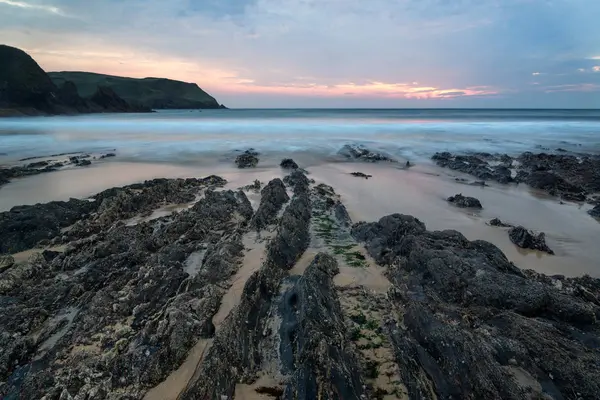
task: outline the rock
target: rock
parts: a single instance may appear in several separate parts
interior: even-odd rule
[[[542,232],[536,235],[535,233],[526,229],[521,226],[511,228],[508,233],[511,241],[516,245],[522,248],[542,251],[553,255],[554,253],[547,245],[545,241],[545,234]]]
[[[47,165],[41,168],[42,162],[38,163],[33,163],[27,166],[23,167],[0,168],[0,186],[9,183],[11,179],[16,178],[30,176],[40,174],[42,173],[55,171],[57,167],[56,165]],[[36,164],[40,166],[38,167],[35,166],[31,167],[31,165],[36,165]]]
[[[0,273],[1,273],[13,266],[14,262],[14,258],[12,256],[8,255],[0,255]]]
[[[310,184],[308,179],[304,173],[300,170],[295,170],[290,174],[283,178],[283,182],[288,185],[292,187],[294,191],[294,194],[305,193],[307,192]]]
[[[303,275],[303,279],[292,278],[285,281],[284,286],[291,286],[281,295],[285,301],[279,308],[282,321],[282,329],[280,333],[281,348],[282,370],[291,376],[285,387],[286,398],[293,398],[292,393],[305,393],[307,398],[318,398],[318,393],[336,393],[340,399],[363,399],[366,387],[357,356],[352,352],[352,347],[344,321],[343,315],[333,282],[333,277],[340,272],[334,257],[324,253],[318,253]],[[335,379],[334,376],[341,375],[343,370],[348,374],[345,379]]]
[[[367,179],[373,176],[371,175],[365,174],[361,172],[352,172],[351,175],[353,175],[353,176]]]
[[[206,195],[191,208],[169,216],[131,226],[119,222],[94,235],[84,240],[71,242],[64,253],[46,251],[26,263],[14,266],[0,275],[0,311],[3,317],[0,327],[0,380],[6,383],[0,387],[1,398],[38,398],[64,392],[75,398],[89,398],[90,393],[105,393],[100,398],[125,397],[137,398],[164,379],[184,361],[188,353],[199,340],[213,337],[216,329],[212,321],[231,278],[240,266],[244,250],[240,232],[245,230],[252,214],[248,199],[240,192],[207,190]],[[200,188],[219,181],[215,176],[202,180],[158,180],[136,185],[139,189],[117,188],[95,196],[104,203],[117,195],[128,208],[139,204],[134,201],[124,202],[125,196],[159,204],[167,198],[187,197],[191,185]],[[200,266],[188,263],[188,259],[197,260],[196,252],[202,253]],[[89,218],[81,225],[95,223],[95,219]],[[167,192],[172,187],[180,187],[176,192]],[[99,212],[106,213],[116,204]],[[102,343],[111,343],[105,349]],[[35,369],[29,368],[35,362]]]
[[[243,189],[244,190],[248,191],[252,191],[256,193],[259,193],[261,189],[262,185],[260,181],[261,180],[255,180],[252,184],[244,186]]]
[[[67,202],[59,201],[31,206],[20,206],[14,207],[9,211],[0,213],[0,254],[7,253],[14,253],[30,249],[42,239],[51,239],[59,235],[61,229],[73,224],[77,221],[85,218],[99,206],[94,202],[72,199]]]
[[[298,169],[299,167],[295,161],[294,163],[294,160],[287,158],[285,159],[283,159],[280,164],[280,167],[284,169]]]
[[[37,162],[31,163],[26,166],[26,168],[39,168],[48,166],[50,164],[46,161],[41,161]]]
[[[77,163],[78,166],[88,166],[92,164],[91,161],[84,159],[83,160],[79,160]]]
[[[114,153],[106,153],[108,154],[104,154],[100,156],[100,159],[110,158],[111,157],[116,157],[116,154]]]
[[[502,227],[513,227],[513,225],[504,223],[500,219],[496,218],[490,220],[489,225],[493,226]]]
[[[392,162],[396,162],[393,159],[383,154],[376,152],[370,150],[361,145],[345,145],[339,150],[338,154],[346,158],[359,161],[374,162],[385,161]]]
[[[277,178],[269,182],[261,191],[261,201],[257,210],[251,222],[252,228],[260,231],[264,229],[275,221],[277,214],[281,209],[285,203],[289,201],[289,197],[286,191],[286,188],[281,179]]]
[[[252,168],[256,167],[259,161],[258,156],[257,158],[258,153],[250,149],[241,154],[236,157],[235,162],[238,168]]]
[[[389,334],[400,380],[406,385],[406,398],[469,398],[522,399],[525,388],[520,380],[515,379],[513,373],[529,377],[531,396],[543,399],[551,386],[552,398],[568,398],[574,391],[581,398],[594,398],[600,389],[600,368],[595,362],[600,359],[597,348],[600,332],[596,316],[600,310],[598,306],[573,293],[574,281],[563,282],[561,291],[541,274],[523,272],[513,265],[495,245],[482,241],[470,241],[457,231],[430,232],[415,218],[398,214],[384,217],[378,223],[356,223],[352,229],[353,237],[364,243],[369,255],[385,268],[393,286],[388,292],[388,301],[393,305],[389,310],[402,309],[402,319],[390,318],[383,328]],[[514,371],[511,366],[516,361],[520,369]],[[545,390],[538,382],[550,383]],[[548,371],[552,372],[553,378],[548,379]],[[585,369],[589,362],[595,367]]]
[[[458,207],[463,208],[469,208],[482,209],[482,205],[478,199],[471,197],[463,196],[462,194],[458,194],[450,197],[446,200],[451,203],[452,203]]]
[[[593,209],[589,210],[588,211],[589,214],[594,217],[599,218],[600,218],[600,205],[596,205]]]

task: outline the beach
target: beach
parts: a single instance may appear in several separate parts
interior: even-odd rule
[[[473,186],[455,181],[469,176],[426,163],[407,170],[390,163],[378,164],[360,164],[325,160],[307,169],[312,180],[333,186],[342,197],[354,222],[375,220],[387,214],[398,212],[416,216],[434,230],[456,229],[472,240],[479,239],[486,240],[496,245],[519,267],[551,275],[580,276],[585,274],[600,277],[600,250],[595,245],[595,237],[600,231],[600,225],[586,213],[590,205],[572,202],[561,204],[559,200],[537,190],[521,186],[489,183],[486,187]],[[18,179],[4,186],[0,192],[0,211],[6,211],[15,206],[76,198],[86,198],[104,190],[156,178],[187,178],[219,175],[228,181],[227,189],[235,189],[252,183],[255,179],[266,182],[274,178],[282,178],[284,173],[278,166],[261,167],[250,170],[240,170],[231,163],[218,162],[212,167],[159,163],[120,162],[117,157],[85,168],[75,168]],[[490,226],[489,221],[494,218],[525,226],[529,229],[546,233],[548,242],[557,254],[551,256],[541,252],[520,249],[508,240],[506,229]],[[448,204],[444,199],[458,193],[479,198],[484,206],[482,211],[464,210]],[[349,173],[357,171],[372,175],[370,179],[356,178]]]
[[[592,144],[545,152],[532,146],[519,153],[458,152],[438,143],[403,151],[387,146],[381,134],[372,146],[340,138],[289,148],[275,138],[246,147],[231,143],[215,150],[200,138],[193,156],[151,140],[134,152],[127,134],[119,143],[84,149],[58,147],[18,151],[4,157],[0,190],[0,307],[7,318],[0,331],[3,358],[17,361],[4,366],[0,393],[8,399],[66,392],[92,398],[184,399],[205,398],[265,399],[340,393],[346,398],[406,399],[419,398],[519,398],[524,391],[538,397],[548,392],[548,374],[553,374],[552,393],[582,392],[581,398],[594,398],[600,381],[598,368],[582,368],[596,362],[600,307],[599,220],[595,218],[598,157]],[[176,147],[191,143],[173,138]],[[546,350],[552,344],[567,352]]]

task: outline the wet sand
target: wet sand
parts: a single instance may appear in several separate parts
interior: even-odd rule
[[[572,203],[562,204],[555,198],[549,198],[524,186],[491,184],[486,187],[472,186],[456,182],[454,177],[470,177],[429,165],[418,165],[407,170],[398,168],[396,164],[329,163],[308,167],[310,179],[331,185],[342,198],[354,222],[362,220],[373,221],[392,213],[410,214],[420,219],[432,230],[456,229],[471,240],[482,239],[495,244],[518,266],[551,275],[579,276],[585,274],[600,277],[600,248],[597,244],[597,238],[600,233],[600,223],[584,212],[589,206]],[[132,163],[109,161],[82,168],[71,169],[18,179],[0,188],[0,211],[5,211],[16,205],[62,200],[72,197],[85,198],[105,189],[159,177],[178,178],[218,175],[228,180],[227,188],[235,189],[259,179],[263,184],[275,177],[283,177],[285,173],[280,168],[266,167],[241,170],[230,164],[218,164],[211,168],[195,166],[190,167],[166,164]],[[507,223],[522,225],[529,229],[546,232],[547,244],[555,251],[556,256],[520,249],[510,242],[506,229],[487,225],[490,219],[496,217]],[[446,202],[444,198],[457,193],[476,197],[482,201],[484,209],[480,211],[459,209]],[[349,174],[356,170],[373,176],[369,179],[356,178]]]
[[[471,186],[454,181],[454,177],[470,178],[465,175],[456,174],[433,166],[418,166],[407,170],[391,168],[385,165],[363,164],[331,164],[311,169],[312,178],[333,186],[346,206],[353,221],[374,221],[385,215],[396,213],[412,215],[423,221],[430,230],[456,229],[471,240],[481,239],[491,242],[500,248],[508,258],[521,268],[535,270],[549,275],[560,274],[567,276],[577,276],[588,274],[596,277],[600,276],[600,249],[597,245],[597,238],[600,233],[600,223],[585,213],[588,207],[573,203],[560,204],[558,199],[545,196],[525,186],[491,184],[485,187]],[[532,230],[545,232],[548,245],[557,254],[553,256],[541,252],[521,249],[510,242],[506,228],[488,226],[488,221],[496,217],[505,222],[526,227]],[[477,211],[460,209],[445,201],[447,197],[458,193],[479,198],[484,208]],[[374,176],[368,180],[348,175],[355,170]]]

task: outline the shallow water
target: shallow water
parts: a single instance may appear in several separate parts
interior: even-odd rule
[[[220,159],[230,157],[233,150],[254,147],[266,154],[281,156],[296,153],[304,154],[306,166],[310,154],[316,161],[334,155],[342,145],[351,142],[362,143],[391,153],[396,156],[413,160],[427,158],[436,151],[478,151],[516,153],[541,147],[600,152],[600,145],[597,138],[600,133],[600,110],[429,110],[425,109],[383,110],[235,110],[163,111],[151,114],[111,114],[62,117],[0,118],[0,164],[16,161],[21,158],[76,151],[96,152],[115,151],[121,160],[162,162],[209,165]]]

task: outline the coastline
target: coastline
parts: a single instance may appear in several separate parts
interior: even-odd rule
[[[229,163],[207,168],[125,163],[112,159],[19,179],[0,189],[0,197],[7,190],[48,200],[63,181],[63,196],[91,193],[92,198],[19,207],[0,217],[30,234],[23,236],[9,228],[8,244],[21,251],[1,258],[0,295],[14,300],[0,303],[9,320],[0,331],[3,352],[11,357],[25,350],[17,366],[6,367],[7,383],[0,384],[1,395],[35,397],[42,393],[118,393],[141,399],[267,398],[294,390],[312,390],[303,376],[310,376],[324,392],[351,393],[348,398],[412,398],[425,390],[428,396],[464,397],[463,385],[445,386],[418,372],[435,365],[442,380],[459,378],[481,395],[490,391],[489,379],[498,380],[493,397],[512,392],[516,400],[524,390],[541,397],[547,372],[539,369],[550,365],[557,392],[571,393],[575,371],[584,371],[577,388],[585,399],[597,392],[599,369],[579,367],[597,362],[598,352],[583,343],[599,340],[600,284],[589,276],[569,278],[589,271],[588,262],[599,259],[592,239],[599,224],[583,210],[521,187],[496,185],[474,186],[457,181],[455,173],[432,165],[407,166],[387,161],[376,163],[350,162],[323,163],[302,169],[264,168],[237,168]],[[486,225],[492,215],[536,230],[548,227],[547,242],[555,251],[554,257],[534,251],[518,251],[508,239],[506,229]],[[445,197],[460,191],[480,198],[483,210],[465,210],[448,203]],[[546,343],[555,343],[577,357],[564,357],[558,352],[548,352]],[[510,358],[496,358],[493,344],[501,342]],[[91,378],[84,386],[70,387],[74,375]],[[349,371],[351,379],[333,379],[330,370]],[[13,331],[31,315],[32,330]],[[251,160],[252,151],[237,156],[238,167]],[[26,247],[40,237],[37,251]],[[441,350],[435,360],[429,346]],[[145,182],[115,188],[133,180]],[[112,371],[118,371],[119,381],[114,384]],[[369,153],[365,157],[382,159],[382,155]],[[29,310],[45,309],[45,317]],[[470,373],[455,374],[464,365]],[[414,363],[407,365],[406,350]],[[360,171],[367,179],[350,174]]]
[[[409,169],[400,168],[401,163],[365,163],[337,160],[323,160],[306,169],[309,177],[318,183],[324,183],[334,187],[343,200],[354,222],[376,220],[385,215],[397,212],[415,216],[433,230],[455,229],[471,240],[482,239],[495,244],[519,267],[550,275],[581,276],[585,274],[600,278],[600,270],[595,268],[600,257],[600,249],[595,246],[595,235],[600,231],[600,224],[585,212],[593,207],[587,203],[564,202],[541,191],[523,185],[488,183],[484,187],[469,185],[472,176],[431,164],[419,164]],[[119,156],[103,160],[94,160],[92,165],[84,167],[73,166],[57,171],[15,179],[0,188],[0,213],[16,206],[67,200],[71,198],[85,199],[102,191],[158,178],[193,178],[214,175],[227,179],[226,189],[234,190],[250,184],[256,179],[262,182],[285,177],[286,171],[269,163],[258,168],[240,169],[229,162],[217,162],[211,167],[204,165],[187,166],[178,164],[130,162],[119,161]],[[547,241],[556,254],[550,255],[535,250],[521,249],[509,240],[506,228],[490,226],[489,221],[494,218],[520,225],[537,232],[545,232]],[[451,205],[444,199],[457,193],[477,197],[483,204],[483,210],[464,210]],[[372,175],[370,179],[355,178],[350,173],[357,171]]]

